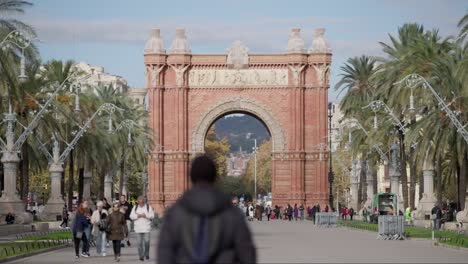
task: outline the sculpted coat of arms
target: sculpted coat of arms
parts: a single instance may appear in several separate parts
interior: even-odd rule
[[[238,40],[237,42],[236,40],[228,50],[227,63],[230,68],[236,69],[240,69],[247,68],[248,66],[248,49],[242,42]]]

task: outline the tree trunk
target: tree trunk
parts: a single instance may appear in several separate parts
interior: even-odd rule
[[[123,194],[122,193],[123,187],[124,176],[125,170],[125,159],[123,159],[120,165],[120,174],[119,191],[119,195]]]
[[[71,150],[69,158],[69,166],[68,185],[68,207],[69,211],[72,211],[73,209],[73,198],[74,178],[74,150]]]
[[[29,190],[29,158],[28,145],[26,141],[22,146],[22,150],[21,173],[21,180],[22,184],[21,189],[21,199],[26,202],[26,197],[28,196]]]
[[[408,191],[408,180],[406,168],[407,164],[407,159],[405,150],[404,137],[403,133],[399,132],[400,138],[400,169],[401,177],[402,193],[404,205],[404,209],[408,207],[409,198]]]
[[[415,186],[418,179],[417,174],[416,160],[415,153],[415,149],[411,147],[410,150],[409,158],[410,174],[410,188],[409,193],[410,198],[409,205],[412,210],[414,210],[415,206],[416,194],[416,190]]]
[[[443,184],[442,167],[441,162],[442,164],[442,159],[441,155],[437,155],[436,160],[435,177],[436,175],[436,197],[439,204],[442,204],[442,199],[443,195],[442,190],[443,192]]]
[[[99,184],[98,199],[102,200],[104,197],[104,193],[105,175],[105,169],[101,169],[99,172]]]
[[[83,200],[84,179],[84,167],[80,167],[82,168],[79,168],[78,189],[78,200],[80,204]]]
[[[367,161],[363,159],[361,162],[360,184],[361,189],[360,191],[361,195],[361,199],[359,205],[359,207],[355,210],[359,210],[363,204],[367,197],[367,170],[366,165],[367,167]]]
[[[64,168],[63,172],[61,174],[61,194],[64,199],[65,199],[65,176],[66,178],[65,171],[67,166],[67,162],[64,162],[63,166]]]
[[[464,210],[465,204],[467,185],[466,187],[467,179],[466,181],[467,175],[467,165],[468,159],[467,150],[465,150],[463,154],[463,157],[459,166],[460,170],[459,171],[458,180],[459,178],[458,193],[458,202],[459,206],[458,210]]]

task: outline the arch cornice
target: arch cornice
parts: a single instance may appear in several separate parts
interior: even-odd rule
[[[202,114],[196,124],[192,133],[192,138],[191,153],[199,153],[204,152],[204,142],[206,134],[210,126],[220,117],[231,112],[246,112],[254,115],[263,121],[271,134],[272,142],[272,152],[284,152],[286,145],[284,133],[281,124],[275,117],[270,109],[266,106],[255,100],[243,97],[230,97],[230,98],[219,102],[209,108],[209,110]]]

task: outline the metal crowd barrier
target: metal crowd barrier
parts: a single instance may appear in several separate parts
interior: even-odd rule
[[[316,225],[322,227],[336,227],[339,215],[336,213],[330,212],[326,213],[327,212],[321,212],[316,214]]]
[[[388,240],[403,240],[407,238],[404,235],[404,222],[405,224],[404,216],[381,215],[379,215],[378,220],[378,235],[377,239]]]

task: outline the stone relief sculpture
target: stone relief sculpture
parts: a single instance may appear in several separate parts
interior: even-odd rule
[[[305,65],[300,66],[300,65],[297,66],[289,65],[289,67],[292,72],[293,76],[293,80],[294,86],[299,86],[300,82],[300,75],[302,71],[305,67]]]
[[[305,51],[305,44],[303,39],[300,34],[300,30],[302,29],[296,28],[295,28],[291,30],[291,31],[288,42],[287,51],[289,53],[304,53]]]
[[[323,86],[326,80],[327,75],[329,67],[329,65],[323,64],[312,64],[313,68],[316,70],[318,82],[319,86]]]
[[[192,69],[189,73],[189,86],[194,87],[224,87],[244,85],[261,86],[261,85],[282,86],[288,86],[288,73],[287,69],[261,69],[255,70],[251,69],[227,70],[204,70]]]
[[[232,45],[228,50],[227,63],[230,68],[236,69],[240,69],[248,67],[248,60],[249,62],[248,53],[248,49],[241,41],[237,40]]]
[[[150,66],[146,66],[146,70],[148,74],[149,71],[150,77],[150,85],[153,87],[155,87],[159,85],[159,75],[162,70],[164,67],[164,65],[154,65]]]
[[[324,37],[325,29],[323,28],[319,28],[315,30],[314,34],[311,48],[309,49],[309,53],[331,53],[331,49],[330,46]]]
[[[176,75],[176,83],[177,87],[182,87],[184,84],[184,74],[187,69],[188,69],[189,65],[183,66],[184,65],[180,66],[170,65],[173,70],[175,71]]]
[[[175,54],[184,54],[191,53],[191,51],[185,33],[185,29],[179,28],[177,29],[176,30],[176,34],[175,38],[172,43],[170,53]]]

